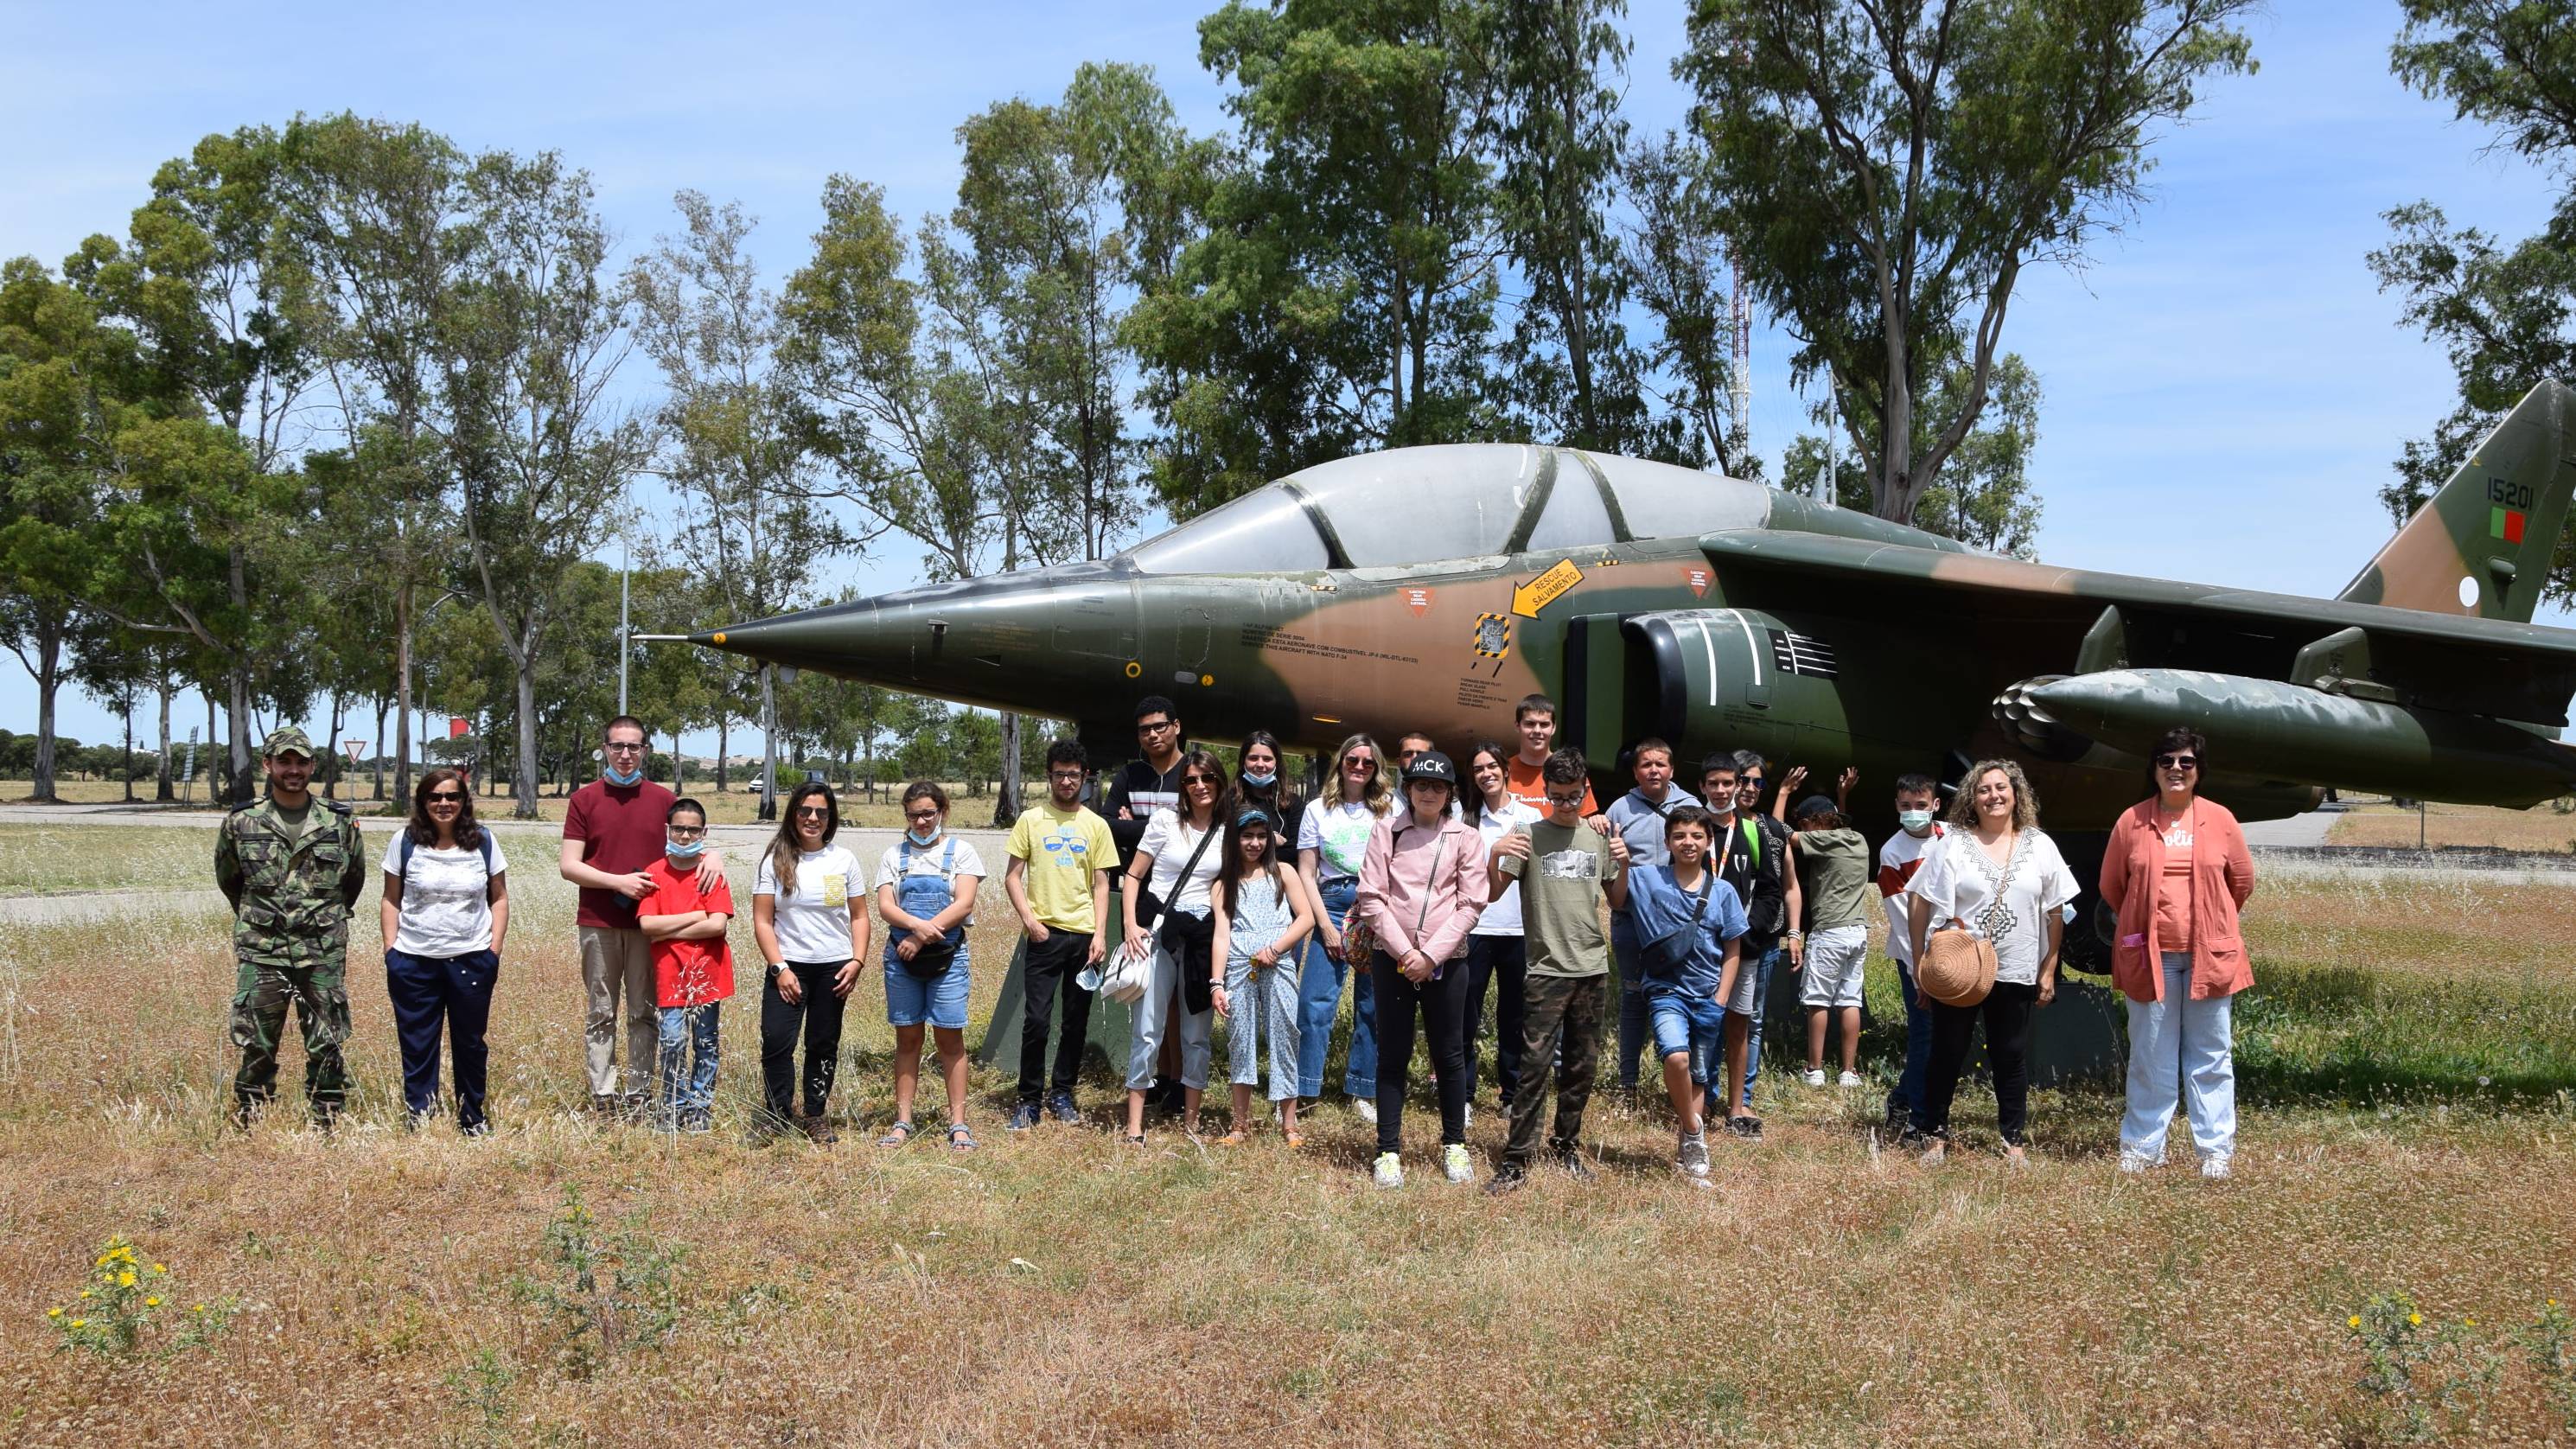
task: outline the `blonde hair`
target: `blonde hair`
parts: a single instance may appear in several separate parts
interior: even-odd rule
[[[1334,787],[1330,796],[1330,803],[1339,804],[1345,799],[1340,763],[1354,748],[1367,747],[1374,766],[1370,780],[1363,790],[1361,799],[1373,815],[1385,817],[1392,807],[1392,792],[1389,783],[1389,762],[1372,737],[1362,733],[1347,737],[1335,751],[1333,761]]]
[[[1949,812],[1949,824],[1965,829],[1973,829],[1978,819],[1975,797],[1978,784],[1986,773],[1999,772],[2005,776],[2013,789],[2014,801],[2012,823],[2015,830],[2029,830],[2038,827],[2038,805],[2035,794],[2024,772],[2017,762],[2004,759],[1988,759],[1976,762],[1964,775]]]

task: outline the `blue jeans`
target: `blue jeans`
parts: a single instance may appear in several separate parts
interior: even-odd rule
[[[697,1006],[660,1008],[658,1012],[658,1092],[664,1125],[677,1126],[692,1118],[703,1120],[711,1110],[719,1053],[719,1020],[721,1003],[713,1002]],[[684,1058],[692,1056],[685,1081],[681,1080]]]
[[[1709,1063],[1717,1062],[1722,1077],[1722,1030],[1726,1011],[1714,997],[1695,994],[1676,985],[1655,985],[1643,992],[1649,1012],[1655,1050],[1659,1059],[1678,1052],[1685,1055],[1693,1072],[1693,1081],[1705,1086],[1709,1080]]]
[[[1743,1087],[1745,1099],[1744,1105],[1749,1106],[1758,1077],[1762,1046],[1764,1021],[1772,978],[1786,958],[1785,948],[1775,942],[1755,959],[1750,951],[1745,952],[1745,968],[1753,972],[1753,998],[1749,1022],[1746,1069]]]
[[[1326,1056],[1350,964],[1332,960],[1323,949],[1320,930],[1308,947],[1299,990],[1298,1095],[1311,1098],[1321,1096]],[[1353,1005],[1353,1024],[1342,1091],[1351,1097],[1372,1101],[1376,1098],[1377,1045],[1371,972],[1364,967],[1350,983]],[[1356,897],[1356,877],[1322,882],[1322,900],[1334,928],[1340,929]]]
[[[2231,1033],[2232,997],[2221,996],[2195,1000],[2190,997],[2192,958],[2188,952],[2168,952],[2161,955],[2163,998],[2152,1002],[2128,1001],[2129,1047],[2126,1105],[2120,1132],[2122,1151],[2161,1162],[2176,1107],[2185,1108],[2195,1149],[2204,1157],[2232,1155],[2236,1126]]]
[[[1933,1023],[1931,1010],[1920,1003],[1917,986],[1910,966],[1900,960],[1897,965],[1903,997],[1906,1025],[1906,1039],[1903,1066],[1898,1082],[1889,1095],[1888,1104],[1891,1114],[1899,1112],[1910,1114],[1922,1105],[1925,1073],[1930,1055]]]
[[[1650,1037],[1648,992],[1641,959],[1641,945],[1636,935],[1632,917],[1623,911],[1611,915],[1610,942],[1618,979],[1617,1082],[1623,1090],[1635,1090],[1639,1080],[1639,1056]]]

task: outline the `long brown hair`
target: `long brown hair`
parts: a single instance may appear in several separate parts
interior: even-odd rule
[[[1220,847],[1223,857],[1217,880],[1217,887],[1230,918],[1238,911],[1240,885],[1247,875],[1241,858],[1240,841],[1246,829],[1259,828],[1271,841],[1259,868],[1267,871],[1275,889],[1285,890],[1281,877],[1279,837],[1280,828],[1268,810],[1229,795],[1226,802],[1232,807],[1224,828],[1224,839]]]
[[[827,783],[808,781],[794,787],[782,811],[779,829],[769,853],[778,895],[782,898],[794,893],[796,864],[803,850],[797,839],[796,808],[803,800],[819,794],[824,800],[827,810],[821,840],[828,847],[836,835],[840,821],[836,796]]]
[[[429,816],[427,798],[430,791],[441,783],[454,782],[462,796],[458,817],[453,826],[454,844],[457,848],[480,849],[484,831],[475,818],[473,793],[470,782],[462,771],[452,767],[438,766],[426,770],[415,787],[411,811],[405,829],[416,846],[435,847],[438,835],[437,827]]]

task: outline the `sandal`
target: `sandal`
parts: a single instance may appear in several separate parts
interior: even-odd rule
[[[1121,1134],[1119,1140],[1122,1146],[1141,1149],[1147,1145],[1147,1137],[1142,1133],[1135,1134]]]
[[[946,1133],[950,1150],[961,1153],[977,1150],[977,1144],[968,1125],[962,1122],[951,1126]]]
[[[1306,1140],[1302,1132],[1294,1129],[1288,1129],[1284,1134],[1285,1145],[1292,1150],[1302,1148]]]
[[[1232,1129],[1216,1140],[1214,1145],[1221,1147],[1240,1147],[1251,1141],[1249,1134],[1241,1129]]]
[[[884,1148],[898,1148],[907,1144],[916,1131],[914,1124],[908,1121],[897,1121],[876,1142],[876,1146]]]

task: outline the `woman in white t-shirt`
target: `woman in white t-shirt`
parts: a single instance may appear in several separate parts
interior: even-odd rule
[[[1344,741],[1335,757],[1335,781],[1308,804],[1297,827],[1297,868],[1309,895],[1323,913],[1309,942],[1299,985],[1299,1096],[1309,1108],[1321,1095],[1328,1049],[1350,963],[1345,960],[1341,928],[1356,899],[1358,879],[1372,827],[1392,810],[1392,774],[1371,737],[1355,734]],[[1372,971],[1364,962],[1351,984],[1353,1024],[1342,1087],[1355,1113],[1365,1122],[1376,1122],[1376,1039]]]
[[[1484,1003],[1489,983],[1496,987],[1496,1066],[1502,1111],[1509,1114],[1518,1080],[1524,1028],[1526,942],[1517,881],[1484,908],[1469,936],[1466,1016],[1468,1031],[1468,1094],[1471,1104],[1477,1088]],[[1514,828],[1524,828],[1543,819],[1541,813],[1517,799],[1509,790],[1508,767],[1515,752],[1494,741],[1481,741],[1469,751],[1466,821],[1477,828],[1486,852]]]
[[[1992,759],[1971,768],[1952,808],[1950,830],[1927,853],[1908,890],[1911,958],[1919,963],[1932,930],[1966,929],[1992,942],[1997,960],[1995,984],[1981,1003],[1955,1007],[1924,997],[1933,1019],[1933,1038],[1923,1097],[1915,1110],[1928,1162],[1945,1155],[1951,1106],[1977,1019],[1982,1015],[2005,1155],[2017,1165],[2024,1162],[2028,1081],[2027,1054],[2034,1011],[2053,1000],[2066,906],[2076,898],[2078,886],[2055,844],[2037,827],[2037,802],[2018,764]]]
[[[396,1019],[409,1127],[421,1126],[436,1106],[439,1093],[439,1045],[443,1028],[451,1051],[459,1130],[471,1136],[490,1132],[485,1110],[487,1051],[485,1035],[508,918],[505,860],[496,839],[475,820],[469,780],[453,767],[426,770],[416,787],[409,822],[389,839],[382,864],[384,879],[380,912],[389,993]]]
[[[761,1010],[762,1063],[766,1112],[760,1131],[768,1135],[797,1125],[817,1144],[837,1140],[825,1116],[835,1076],[845,1002],[855,984],[869,944],[870,920],[860,866],[850,850],[834,843],[839,824],[837,797],[827,784],[809,781],[796,787],[787,800],[773,845],[759,862],[754,893],[753,932],[767,970]],[[793,1115],[797,1042],[802,1034],[804,1115]]]
[[[1132,1004],[1125,1142],[1143,1143],[1143,1118],[1167,1022],[1175,1026],[1180,1045],[1184,1132],[1194,1137],[1211,1061],[1212,996],[1208,966],[1214,946],[1211,887],[1224,860],[1216,839],[1222,832],[1215,810],[1227,776],[1214,754],[1195,748],[1181,757],[1179,790],[1183,814],[1159,809],[1151,816],[1129,866],[1121,894],[1125,950],[1151,956],[1145,995]],[[1140,893],[1148,890],[1164,909],[1150,925],[1139,919]],[[1169,1008],[1176,995],[1182,1003],[1177,1013]]]

